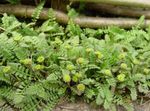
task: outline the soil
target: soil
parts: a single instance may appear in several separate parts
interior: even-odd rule
[[[99,108],[95,109],[91,107],[87,104],[83,102],[80,102],[76,103],[64,103],[60,105],[61,104],[57,105],[57,107],[52,111],[107,111],[102,108]],[[150,101],[148,102],[147,102],[141,105],[135,105],[135,111],[150,111]],[[124,108],[120,107],[119,108],[118,106],[117,111],[126,111]]]
[[[91,105],[85,103],[81,101],[76,102],[78,103],[66,102],[62,102],[64,103],[60,102],[60,104],[56,105],[56,106],[53,111],[107,111],[105,110],[104,109],[100,107],[98,108],[94,108],[90,106]],[[133,111],[150,111],[150,100],[148,100],[148,101],[141,105],[135,105],[134,109],[136,109]],[[124,108],[119,106],[118,108],[117,106],[117,111],[126,111]],[[3,106],[4,104],[4,102],[0,101],[0,106]],[[14,110],[10,107],[8,111],[17,111],[15,110]],[[0,110],[1,111],[1,107]]]

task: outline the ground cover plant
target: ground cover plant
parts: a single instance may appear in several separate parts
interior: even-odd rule
[[[0,92],[0,100],[1,102],[0,111],[7,110],[11,107],[15,110],[24,111],[35,111],[39,110],[46,111],[52,110],[63,97],[67,98],[71,101],[75,101],[81,98],[86,102],[98,106],[102,106],[107,110],[116,111],[116,105],[121,105],[128,111],[134,111],[133,101],[142,102],[143,96],[145,101],[150,98],[148,96],[150,85],[150,33],[150,28],[143,30],[138,26],[134,27],[130,30],[125,30],[114,26],[102,29],[98,29],[80,28],[78,25],[74,24],[72,18],[66,27],[59,25],[55,20],[52,10],[49,11],[49,19],[40,26],[34,24],[39,15],[39,11],[33,14],[34,22],[32,23],[19,22],[14,16],[9,16],[5,13],[0,20]]]

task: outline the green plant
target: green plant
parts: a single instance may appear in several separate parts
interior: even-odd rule
[[[11,3],[12,4],[16,4],[20,2],[20,0],[5,0]]]
[[[105,29],[82,29],[71,20],[66,28],[63,27],[58,24],[52,16],[40,26],[32,26],[28,24],[19,22],[15,17],[4,14],[0,25],[4,30],[0,34],[0,100],[4,101],[7,107],[5,105],[0,107],[1,110],[7,110],[10,106],[15,109],[18,109],[22,111],[33,111],[41,109],[44,111],[51,110],[59,101],[61,97],[67,95],[69,99],[82,97],[87,102],[92,102],[97,105],[101,105],[106,109],[111,110],[115,110],[115,105],[122,105],[129,111],[133,111],[132,102],[140,98],[140,95],[145,95],[149,93],[150,83],[150,58],[149,60],[150,52],[150,44],[149,46],[150,38],[150,27],[145,31],[136,27],[131,30],[126,31],[117,27],[109,27]]]

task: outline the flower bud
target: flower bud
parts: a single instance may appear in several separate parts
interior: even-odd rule
[[[40,56],[37,58],[37,62],[41,63],[44,62],[45,58],[43,56]]]
[[[64,82],[69,83],[71,80],[71,78],[69,74],[64,74],[63,77]]]
[[[120,82],[123,82],[125,79],[125,74],[120,74],[117,76],[117,80]]]
[[[108,76],[112,76],[112,74],[110,70],[106,69],[105,71],[104,69],[104,74]]]
[[[119,66],[123,69],[127,69],[127,64],[123,63]]]
[[[74,70],[75,68],[75,66],[73,65],[67,65],[66,69],[70,71]]]
[[[81,64],[85,63],[84,62],[84,58],[78,58],[76,61],[76,63]]]
[[[37,70],[43,70],[44,68],[44,66],[42,65],[37,64],[39,65],[35,65],[34,69]]]
[[[9,66],[5,66],[3,69],[3,73],[8,73],[11,69],[11,67]]]
[[[78,90],[82,92],[84,92],[85,88],[85,85],[83,84],[78,84],[77,87]]]

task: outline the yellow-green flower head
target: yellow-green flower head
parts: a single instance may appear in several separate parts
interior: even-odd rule
[[[120,53],[122,54],[119,54],[118,58],[121,59],[125,59],[126,56],[125,53]]]
[[[40,63],[44,62],[45,58],[43,56],[39,56],[37,59],[38,62]]]
[[[119,66],[123,69],[127,69],[127,64],[123,63]]]
[[[78,78],[82,78],[82,74],[80,73],[75,73],[75,76]]]
[[[100,59],[104,56],[103,55],[100,51],[96,51],[95,54],[98,58],[99,59]]]
[[[139,60],[144,60],[144,57],[142,56],[138,57],[141,59]]]
[[[82,92],[86,91],[85,90],[85,85],[83,84],[78,84],[77,87],[78,90]]]
[[[88,53],[90,53],[92,50],[92,48],[87,48],[86,51]]]
[[[83,59],[85,58],[81,58],[81,57],[77,59],[76,62],[76,63],[81,64],[83,64],[85,60]]]
[[[64,74],[63,77],[64,82],[69,83],[71,80],[71,78],[69,74]]]
[[[9,66],[5,66],[3,69],[3,73],[8,73],[11,69],[11,67]]]
[[[145,74],[149,74],[150,73],[150,69],[146,68],[144,68],[144,72]]]
[[[21,40],[22,36],[16,36],[12,38],[14,39],[13,40],[17,42]]]
[[[108,69],[106,69],[105,71],[104,69],[104,74],[108,76],[112,76],[112,72]]]
[[[74,75],[72,79],[75,83],[76,82],[78,81],[78,77]]]
[[[14,32],[13,33],[13,40],[17,42],[21,40],[22,36],[20,33]]]
[[[134,59],[133,62],[135,65],[140,65],[140,61],[138,59]]]
[[[60,45],[61,43],[62,45],[62,42],[59,38],[55,38],[55,43]]]
[[[69,49],[67,50],[71,49],[71,45],[67,44],[66,46],[65,44],[65,49]]]
[[[28,65],[32,64],[32,60],[30,59],[23,59],[25,60],[21,60],[21,63],[25,64],[23,65]]]
[[[125,74],[120,74],[117,76],[117,80],[120,82],[124,82],[125,80]]]
[[[70,64],[71,65],[67,65],[66,68],[67,70],[71,71],[75,69],[75,66]]]
[[[36,70],[43,70],[44,68],[44,66],[39,64],[37,65],[35,65],[34,68]]]

